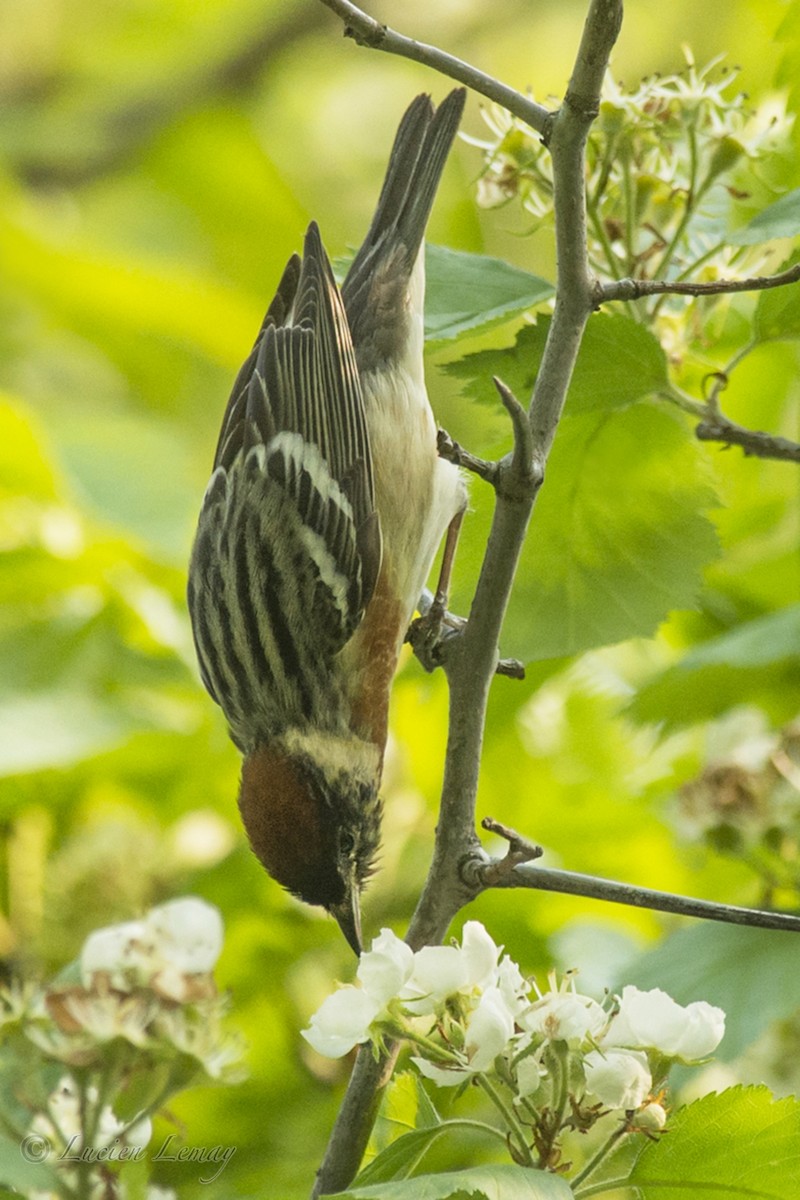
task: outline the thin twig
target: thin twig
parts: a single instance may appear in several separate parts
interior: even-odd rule
[[[695,435],[699,440],[723,443],[727,446],[739,446],[745,455],[776,460],[800,462],[800,444],[779,436],[760,431],[747,429],[731,421],[718,412],[697,425],[695,429]]]
[[[465,449],[457,442],[443,429],[439,428],[437,432],[437,450],[440,457],[476,475],[492,486],[496,486],[499,471],[497,462],[485,460],[477,457]]]
[[[502,886],[502,880],[510,875],[518,865],[538,859],[543,853],[543,848],[510,828],[490,817],[485,817],[481,822],[482,828],[508,840],[508,849],[504,858],[492,860],[481,872],[480,879],[483,887]]]
[[[499,104],[539,133],[546,134],[552,115],[548,109],[521,93],[447,52],[394,31],[369,15],[349,0],[320,0],[345,23],[345,36],[350,37],[360,46],[376,49],[421,63],[467,86],[472,90]]]
[[[464,870],[467,881],[479,880],[483,887],[526,888],[579,896],[642,908],[737,925],[800,932],[800,915],[734,906],[698,899],[578,873],[522,863],[510,871],[498,871],[498,866],[506,860],[475,857],[472,863],[465,863]]]
[[[771,276],[755,276],[744,279],[722,279],[710,282],[696,283],[650,279],[639,279],[627,278],[605,283],[595,282],[594,295],[597,306],[610,301],[633,301],[645,296],[660,294],[673,294],[697,297],[730,293],[757,291],[786,286],[800,281],[800,263],[784,271]]]

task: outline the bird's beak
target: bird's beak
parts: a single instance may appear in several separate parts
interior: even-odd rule
[[[331,906],[330,911],[337,921],[342,932],[347,942],[359,957],[362,952],[360,905],[359,902],[359,893],[357,887],[353,886],[348,888],[348,890],[343,901],[339,904]]]

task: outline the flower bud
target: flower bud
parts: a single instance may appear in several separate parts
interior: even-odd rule
[[[637,1130],[657,1133],[664,1129],[667,1119],[667,1114],[662,1105],[656,1102],[652,1102],[644,1106],[636,1115],[635,1122]]]
[[[646,1057],[643,1052],[610,1048],[605,1051],[591,1051],[584,1059],[585,1076],[587,1090],[603,1104],[611,1108],[620,1108],[626,1111],[637,1109],[649,1094],[652,1087],[652,1080]]]

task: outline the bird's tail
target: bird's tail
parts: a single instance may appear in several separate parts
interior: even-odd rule
[[[342,288],[342,294],[360,366],[368,365],[369,352],[382,311],[397,316],[402,310],[400,293],[405,293],[421,247],[432,206],[445,163],[460,122],[466,96],[466,89],[460,88],[451,92],[435,111],[429,95],[422,94],[415,99],[404,114],[396,135],[376,211],[364,241],[353,261]]]

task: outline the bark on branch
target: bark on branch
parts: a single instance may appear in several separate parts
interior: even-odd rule
[[[369,15],[349,0],[320,0],[344,22],[344,35],[353,39],[358,45],[396,55],[428,66],[445,76],[455,80],[502,106],[540,133],[546,133],[552,115],[548,109],[521,93],[447,52],[394,31]]]
[[[649,295],[665,294],[683,295],[694,297],[756,291],[786,286],[800,281],[800,263],[784,271],[768,276],[755,276],[743,279],[723,279],[707,282],[671,281],[666,280],[629,278],[603,283],[597,282],[594,287],[597,305],[616,300],[633,301]]]

